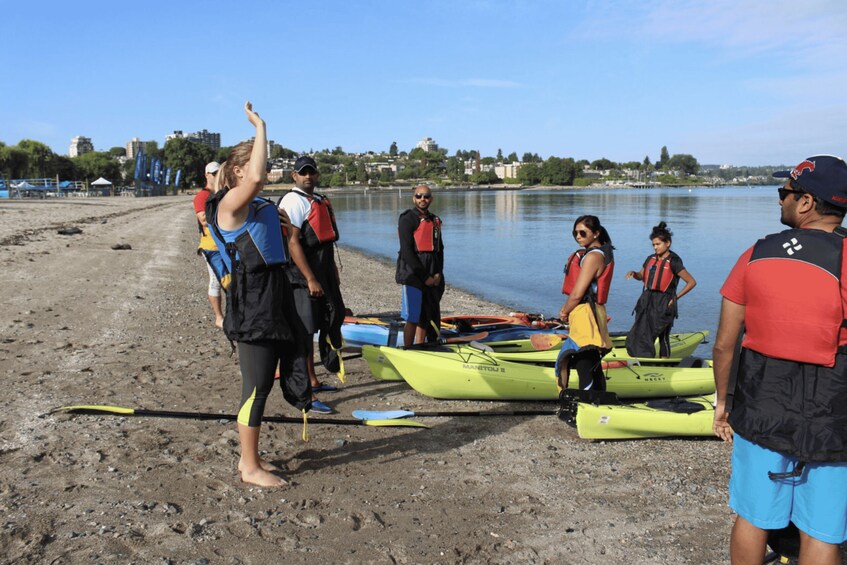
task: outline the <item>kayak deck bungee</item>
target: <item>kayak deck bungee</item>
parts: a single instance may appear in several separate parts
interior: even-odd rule
[[[500,359],[498,354],[467,345],[454,345],[429,349],[368,348],[363,352],[366,359],[381,356],[386,364],[390,364],[409,385],[422,394],[435,398],[450,399],[531,400],[552,400],[558,398],[559,393],[553,368],[532,363],[522,363]],[[622,360],[613,360],[604,367],[607,389],[622,398],[644,398],[708,394],[714,391],[713,373],[711,367],[642,366]],[[569,388],[577,387],[576,375],[572,373]]]
[[[586,439],[638,439],[664,437],[700,436],[705,437],[713,436],[713,427],[714,411],[713,396],[708,396],[668,399],[631,404],[609,405],[597,405],[581,402],[577,403],[575,423],[579,437]]]
[[[527,348],[517,348],[513,347],[505,351],[498,346],[498,342],[483,341],[484,345],[494,350],[492,354],[499,359],[516,362],[553,365],[558,355],[558,348],[541,351],[537,351],[531,348],[527,339]],[[642,358],[634,360],[642,365],[663,364],[679,364],[682,359],[691,355],[696,348],[705,339],[709,331],[678,334],[672,334],[671,339],[673,358],[666,359],[650,358]],[[378,346],[372,345],[362,345],[362,356],[367,362],[372,375],[378,380],[397,381],[404,380],[399,372],[394,368]],[[623,347],[615,347],[604,359],[633,359],[628,355]],[[425,349],[426,345],[412,346]]]

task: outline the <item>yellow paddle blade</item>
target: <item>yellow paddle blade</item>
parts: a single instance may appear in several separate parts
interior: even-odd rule
[[[74,406],[65,406],[52,409],[49,413],[51,414],[56,413],[65,412],[84,411],[82,410],[91,411],[106,412],[120,414],[134,414],[134,409],[130,408],[104,405],[78,405]]]
[[[412,427],[429,428],[430,426],[413,420],[403,419],[388,419],[384,420],[363,420],[362,423],[368,426],[379,426],[390,427],[403,426]]]

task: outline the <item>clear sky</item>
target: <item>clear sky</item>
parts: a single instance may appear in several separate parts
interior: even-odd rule
[[[847,154],[847,3],[843,0],[706,0],[572,1],[564,0],[290,1],[146,0],[142,2],[60,1],[2,2],[0,68],[0,140],[11,145],[28,138],[47,143],[56,153],[66,154],[73,135],[91,137],[97,151],[124,145],[133,137],[160,142],[173,130],[221,132],[222,145],[232,145],[253,135],[241,108],[248,97],[268,124],[269,138],[299,152],[340,146],[348,152],[387,150],[393,140],[405,151],[427,135],[449,151],[479,149],[485,157],[502,151],[593,160],[603,157],[620,162],[658,158],[661,148],[694,155],[701,164],[793,165],[812,153]]]

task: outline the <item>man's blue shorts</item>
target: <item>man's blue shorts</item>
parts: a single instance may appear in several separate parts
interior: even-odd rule
[[[791,521],[802,531],[814,538],[827,543],[839,544],[847,540],[847,462],[831,463],[807,463],[800,477],[771,480],[767,472],[778,473],[792,472],[798,460],[766,448],[735,434],[733,442],[732,464],[729,505],[735,512],[756,527],[763,529],[782,529]]]
[[[401,317],[408,322],[416,324],[420,323],[423,297],[423,291],[415,287],[407,285],[402,285]]]

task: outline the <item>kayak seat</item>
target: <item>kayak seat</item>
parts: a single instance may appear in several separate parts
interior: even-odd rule
[[[705,366],[705,362],[702,358],[694,356],[689,356],[680,360],[679,367],[682,368],[701,368]]]
[[[645,403],[649,408],[677,413],[692,414],[706,409],[703,404],[692,402],[680,397],[669,399],[662,399],[650,400]]]

